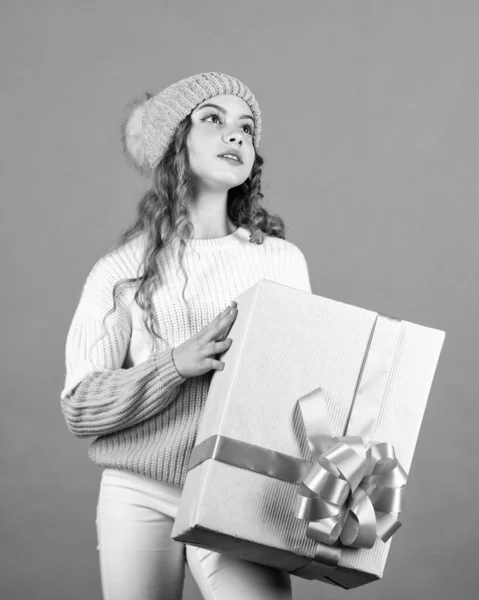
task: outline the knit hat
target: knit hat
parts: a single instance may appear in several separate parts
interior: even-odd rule
[[[172,84],[154,96],[134,103],[133,109],[122,125],[122,139],[125,153],[134,166],[145,175],[150,175],[164,155],[179,123],[206,99],[222,94],[231,94],[242,98],[251,109],[255,124],[253,139],[255,147],[259,146],[261,126],[261,116],[258,104],[254,96],[247,86],[234,77],[216,72],[209,72],[191,76]]]

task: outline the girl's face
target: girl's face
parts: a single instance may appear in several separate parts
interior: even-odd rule
[[[255,155],[253,143],[254,122],[252,113],[247,103],[235,95],[223,94],[207,99],[195,108],[191,115],[192,126],[187,139],[187,147],[190,166],[196,180],[210,189],[219,190],[227,190],[242,184],[251,173]],[[230,153],[237,154],[239,160],[223,158],[219,156]]]

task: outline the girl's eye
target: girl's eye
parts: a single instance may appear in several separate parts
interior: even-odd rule
[[[221,119],[218,114],[214,113],[213,113],[201,120],[206,121],[213,118],[214,118],[218,120],[217,122],[221,123]],[[253,128],[249,125],[244,125],[242,129],[246,128],[247,129],[247,133],[252,136],[254,132]],[[215,122],[216,124],[216,121],[212,121]]]
[[[221,120],[218,114],[214,113],[210,115],[209,115],[204,119],[203,120],[205,121],[213,117],[215,117],[220,123],[221,121]]]

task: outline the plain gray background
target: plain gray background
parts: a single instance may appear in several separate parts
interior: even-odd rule
[[[148,90],[154,94],[173,82],[199,72],[218,70],[241,78],[255,93],[263,113],[264,206],[285,218],[288,238],[302,249],[308,261],[314,293],[447,331],[410,475],[404,524],[393,541],[384,579],[350,592],[293,577],[294,600],[472,599],[477,591],[479,538],[477,510],[478,342],[478,58],[479,4],[475,1],[240,1],[38,1],[3,0],[0,11],[1,185],[1,384],[3,412],[1,422],[1,532],[0,595],[3,600],[22,598],[47,600],[101,598],[95,523],[95,514],[101,470],[86,457],[89,440],[78,440],[68,431],[60,409],[66,335],[85,279],[94,262],[107,252],[121,230],[133,219],[137,203],[148,183],[127,166],[121,152],[119,128],[126,103]],[[184,600],[199,600],[199,593],[187,570]]]

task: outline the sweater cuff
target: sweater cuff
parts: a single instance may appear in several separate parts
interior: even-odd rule
[[[181,375],[177,369],[173,357],[173,348],[170,348],[169,351],[163,351],[155,354],[153,358],[155,367],[159,372],[163,381],[168,385],[175,385],[183,383],[187,378]]]

